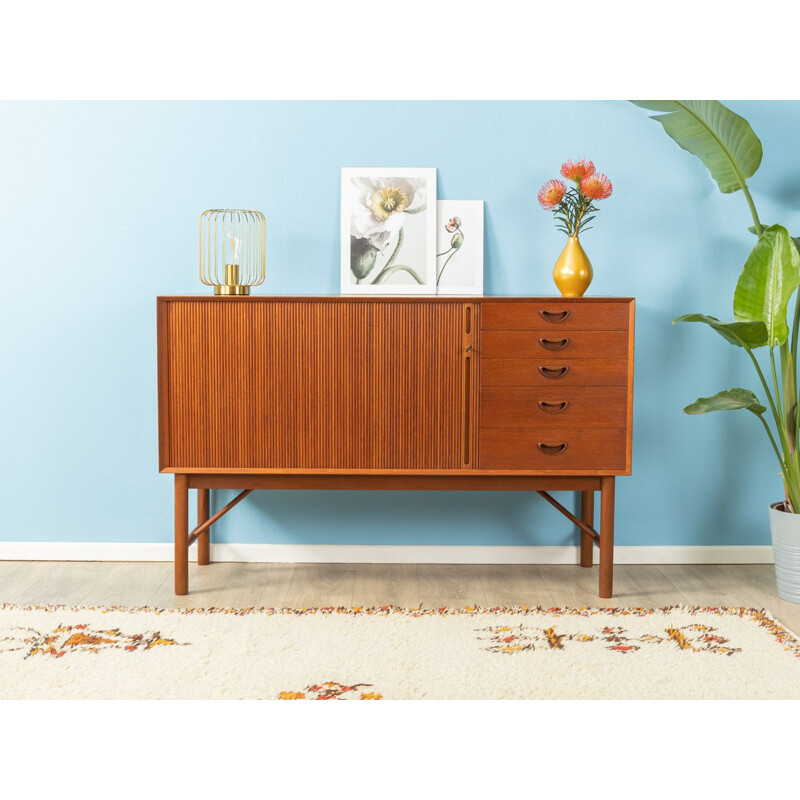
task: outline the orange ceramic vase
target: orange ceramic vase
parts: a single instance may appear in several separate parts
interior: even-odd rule
[[[576,235],[569,238],[554,267],[553,276],[556,285],[563,297],[582,297],[593,279],[593,271],[591,263]]]

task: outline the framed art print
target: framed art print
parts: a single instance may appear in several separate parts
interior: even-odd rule
[[[436,294],[436,168],[343,168],[341,179],[341,294]]]
[[[438,201],[436,268],[437,293],[459,295],[466,294],[483,295],[483,254],[484,244],[483,229],[484,205],[482,201],[446,201]]]

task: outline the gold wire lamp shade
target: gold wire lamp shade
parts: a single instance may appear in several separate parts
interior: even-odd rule
[[[249,295],[250,287],[263,283],[265,276],[265,218],[260,212],[248,210],[229,210],[213,209],[202,212],[199,222],[199,276],[203,284],[214,287],[215,295]]]

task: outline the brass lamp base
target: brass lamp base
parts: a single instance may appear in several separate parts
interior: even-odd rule
[[[250,295],[250,286],[234,284],[232,285],[224,284],[226,285],[215,285],[215,295]]]

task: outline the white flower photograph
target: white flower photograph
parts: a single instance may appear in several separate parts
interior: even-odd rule
[[[379,169],[343,168],[341,192],[341,290],[343,294],[436,294],[436,172],[435,168]]]
[[[484,205],[482,201],[448,201],[438,201],[436,273],[437,293],[455,295],[473,294],[478,295],[483,294],[483,272],[484,240],[483,231]]]

